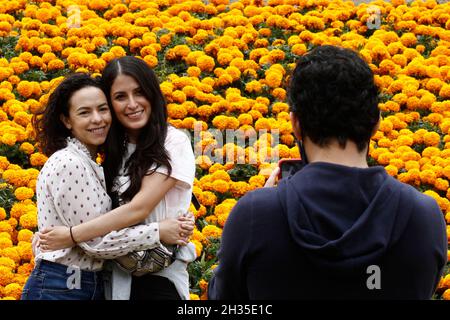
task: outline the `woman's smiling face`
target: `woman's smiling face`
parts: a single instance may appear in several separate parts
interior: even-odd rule
[[[73,94],[69,100],[69,116],[67,117],[61,115],[61,120],[67,128],[71,131],[72,135],[85,145],[92,154],[96,153],[97,147],[105,142],[112,120],[106,97],[103,91],[97,87],[90,86],[81,89],[73,93]]]
[[[119,74],[114,81],[111,87],[111,101],[113,109],[118,120],[124,127],[129,137],[129,142],[136,143],[140,131],[149,121],[151,113],[151,104],[145,95],[139,84],[133,77],[123,74]]]

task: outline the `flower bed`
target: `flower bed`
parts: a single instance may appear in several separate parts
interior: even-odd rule
[[[384,166],[389,174],[436,199],[449,225],[450,221],[450,4],[439,4],[435,1],[416,1],[406,5],[404,0],[378,1],[356,6],[350,2],[322,0],[242,0],[231,3],[227,0],[193,1],[157,0],[42,1],[0,0],[0,223],[0,298],[19,299],[22,288],[32,268],[31,238],[37,224],[37,213],[34,193],[37,175],[47,158],[38,151],[33,138],[31,116],[45,106],[50,90],[70,71],[100,72],[111,59],[129,54],[140,56],[160,75],[162,92],[166,95],[171,125],[190,131],[197,157],[197,174],[194,191],[202,206],[198,211],[191,207],[197,218],[197,227],[193,236],[199,258],[189,266],[192,299],[205,299],[207,283],[216,264],[216,255],[223,226],[236,201],[248,191],[263,186],[275,159],[299,156],[289,121],[286,93],[286,84],[297,57],[318,45],[331,44],[358,50],[374,71],[381,94],[380,108],[383,116],[380,128],[370,141],[370,164]],[[450,275],[441,280],[436,298],[450,299]],[[220,140],[226,130],[251,139],[243,144]],[[219,130],[217,135],[211,129]]]

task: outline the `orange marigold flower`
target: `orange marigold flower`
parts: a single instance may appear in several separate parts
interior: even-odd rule
[[[30,242],[31,243],[33,235],[33,232],[27,229],[23,229],[18,232],[17,240],[20,241]]]
[[[389,165],[385,167],[386,172],[390,175],[394,177],[398,174],[398,169],[397,167],[392,165]]]
[[[215,192],[224,193],[228,192],[229,188],[229,183],[223,180],[216,180],[212,183],[212,187]]]
[[[20,218],[20,224],[22,228],[33,230],[37,228],[37,215],[33,213],[29,213],[22,215]]]
[[[200,257],[203,249],[203,246],[201,242],[197,240],[191,240],[191,242],[195,245],[196,251],[196,256],[199,257]],[[199,300],[197,295],[197,299],[192,299],[192,293],[191,296],[191,300]]]
[[[34,167],[39,167],[44,165],[48,158],[48,157],[41,153],[38,152],[33,154],[30,157],[30,164]]]
[[[206,225],[202,230],[202,234],[207,238],[220,238],[222,234],[222,229],[212,225]]]
[[[11,269],[7,267],[4,266],[0,266],[0,286],[6,286],[10,284],[13,281],[14,275]]]
[[[436,175],[434,171],[430,170],[424,170],[420,172],[420,178],[423,183],[434,185],[436,179]]]
[[[426,132],[428,133],[424,134],[424,143],[429,146],[438,146],[440,142],[440,136],[438,133],[434,132]]]
[[[17,199],[21,201],[23,200],[30,199],[34,196],[34,192],[30,188],[24,187],[20,187],[16,189],[14,193]]]
[[[206,71],[210,72],[213,71],[215,64],[214,60],[212,57],[205,55],[200,57],[197,60],[197,67],[199,67],[202,71]]]

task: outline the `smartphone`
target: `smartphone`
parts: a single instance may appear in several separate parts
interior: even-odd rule
[[[199,201],[193,192],[192,195],[191,201],[194,206],[196,210],[199,210],[201,206]]]
[[[278,163],[278,165],[280,169],[278,177],[280,179],[282,179],[292,175],[302,169],[305,164],[304,163],[300,158],[293,158],[291,159],[281,159]]]

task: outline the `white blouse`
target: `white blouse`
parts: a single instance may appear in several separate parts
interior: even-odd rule
[[[195,159],[190,140],[185,133],[169,125],[165,144],[165,148],[168,152],[172,169],[170,176],[178,181],[167,193],[145,220],[145,223],[150,223],[169,218],[175,218],[180,215],[188,212],[191,200],[193,184],[195,176]],[[159,272],[153,274],[165,277],[173,282],[181,298],[186,300],[189,299],[189,275],[187,271],[187,264],[196,259],[196,252],[194,243],[189,243],[188,245],[180,248],[175,255],[176,260],[168,267]],[[129,177],[124,166],[129,157],[134,153],[137,145],[129,143],[127,147],[127,153],[124,157],[119,175],[115,181],[114,188],[118,191],[119,195],[126,191],[130,184]],[[122,280],[120,284],[116,286],[120,289],[113,290],[113,297],[118,295],[116,291],[120,291],[120,299],[129,299],[131,284],[131,275],[128,279]],[[167,167],[160,167],[155,171],[163,174],[168,175]]]
[[[103,168],[92,160],[87,148],[80,142],[73,138],[67,138],[67,147],[56,152],[47,160],[38,177],[36,187],[38,214],[38,226],[41,231],[44,227],[65,226],[74,226],[99,216],[111,210],[112,201],[106,192],[106,188]],[[77,245],[72,248],[43,253],[37,250],[35,260],[42,259],[55,262],[69,266],[76,266],[83,270],[96,271],[101,270],[103,265],[103,259],[113,259],[133,251],[148,249],[159,245],[159,225],[155,223],[149,223],[122,229]]]

